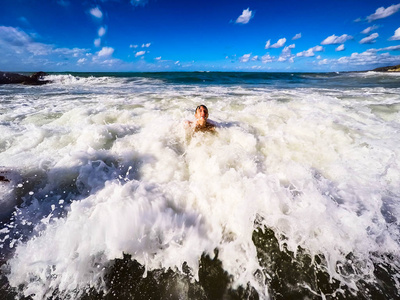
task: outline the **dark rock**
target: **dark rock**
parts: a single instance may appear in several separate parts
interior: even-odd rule
[[[15,207],[18,203],[18,199],[16,194],[18,186],[17,185],[23,181],[19,173],[15,170],[8,168],[0,166],[0,222],[2,222],[6,219],[10,217],[11,213],[14,211]]]
[[[10,73],[2,72],[0,74],[0,84],[10,84],[21,83],[25,80],[27,76],[22,75],[14,73]]]
[[[49,83],[51,81],[45,80],[43,80],[44,76],[48,75],[44,72],[39,72],[35,73],[30,76],[28,76],[16,73],[6,72],[0,72],[0,84],[17,84],[36,85],[40,85]]]
[[[0,175],[0,181],[7,182],[11,181],[10,180],[4,176]]]

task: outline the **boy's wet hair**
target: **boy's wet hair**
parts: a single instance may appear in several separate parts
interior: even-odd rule
[[[205,105],[201,104],[202,105],[197,106],[195,110],[195,114],[196,114],[198,109],[202,107],[206,109],[208,113],[208,109]]]

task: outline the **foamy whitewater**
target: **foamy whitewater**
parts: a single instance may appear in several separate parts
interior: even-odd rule
[[[0,85],[0,174],[8,180],[1,181],[0,210],[1,296],[40,299],[115,298],[180,299],[393,299],[400,296],[400,74],[370,72],[337,74],[222,73],[52,74],[45,78],[53,82],[42,86]],[[194,108],[200,104],[208,105],[210,119],[217,124],[216,133],[195,132],[185,126],[185,120],[194,120]]]

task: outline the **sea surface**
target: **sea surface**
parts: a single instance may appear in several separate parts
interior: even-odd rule
[[[44,78],[53,82],[40,86],[0,85],[0,249],[0,299],[400,299],[400,74],[367,72],[353,73],[242,73],[194,72],[185,73],[53,73]],[[209,108],[209,118],[217,124],[216,132],[193,132],[184,121],[194,121],[194,108],[203,103]]]

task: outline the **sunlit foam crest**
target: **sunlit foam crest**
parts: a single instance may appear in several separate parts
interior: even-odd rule
[[[92,85],[112,87],[130,85],[128,86],[139,84],[137,85],[156,84],[162,84],[163,82],[162,80],[152,79],[153,78],[136,77],[128,78],[108,76],[83,76],[67,74],[68,75],[49,75],[45,76],[45,79],[50,81],[50,83],[54,84],[58,84],[66,86],[80,86]]]

